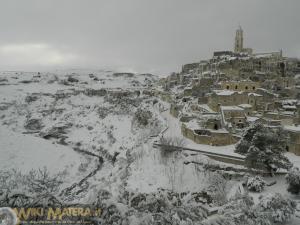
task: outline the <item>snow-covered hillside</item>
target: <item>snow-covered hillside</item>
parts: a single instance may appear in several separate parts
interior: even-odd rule
[[[233,145],[223,148],[195,144],[181,135],[179,122],[168,114],[169,104],[160,99],[156,89],[158,78],[150,74],[115,73],[111,71],[79,71],[73,70],[48,73],[26,72],[0,72],[0,204],[12,205],[33,204],[42,199],[42,204],[49,205],[61,203],[68,204],[86,203],[102,207],[105,212],[103,217],[96,218],[107,224],[198,224],[205,220],[209,221],[211,212],[216,213],[217,207],[225,204],[242,195],[241,184],[244,178],[243,168],[214,161],[203,155],[189,152],[173,152],[163,155],[161,149],[152,145],[162,138],[174,138],[181,141],[187,147],[204,149],[208,151],[236,156]],[[215,167],[220,167],[224,174],[217,173]],[[234,167],[235,172],[225,170]],[[39,186],[40,182],[51,185]],[[227,221],[226,213],[221,213]],[[257,202],[258,196],[253,195]]]

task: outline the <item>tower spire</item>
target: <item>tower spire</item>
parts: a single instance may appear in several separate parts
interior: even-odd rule
[[[236,31],[235,39],[234,52],[239,53],[243,51],[243,31],[241,26],[239,23],[239,26],[237,30]]]

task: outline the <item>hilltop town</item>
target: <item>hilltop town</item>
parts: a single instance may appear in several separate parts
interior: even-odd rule
[[[184,136],[196,143],[215,146],[224,146],[237,143],[243,133],[243,131],[253,124],[260,123],[270,126],[279,126],[289,133],[290,139],[286,147],[286,151],[300,155],[300,102],[300,59],[285,57],[282,50],[272,52],[256,53],[253,49],[244,47],[243,29],[239,27],[236,31],[233,51],[215,51],[211,59],[201,61],[194,63],[183,65],[181,72],[172,74],[160,80],[163,98],[171,103],[170,113],[181,122],[181,131]]]

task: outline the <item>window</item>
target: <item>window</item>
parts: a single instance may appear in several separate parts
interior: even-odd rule
[[[218,124],[215,124],[214,127],[215,130],[218,130]]]
[[[226,88],[229,89],[230,88],[228,84]]]
[[[238,89],[238,86],[236,84],[235,89]]]
[[[255,86],[253,86],[253,90],[255,90]]]
[[[245,89],[248,90],[248,86],[246,86]]]

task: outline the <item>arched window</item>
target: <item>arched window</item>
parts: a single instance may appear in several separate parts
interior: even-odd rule
[[[226,88],[229,89],[230,88],[228,84]]]
[[[255,90],[255,86],[253,86],[253,90]]]
[[[248,90],[248,86],[246,86],[245,89]]]
[[[238,86],[236,84],[235,89],[238,89]]]

